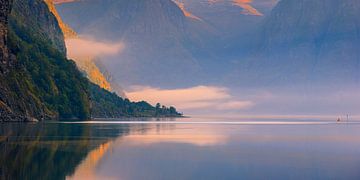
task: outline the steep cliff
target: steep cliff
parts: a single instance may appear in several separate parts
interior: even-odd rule
[[[29,83],[29,76],[25,72],[24,68],[18,60],[13,48],[14,32],[8,28],[8,21],[12,22],[14,15],[9,13],[14,11],[14,9],[19,8],[19,2],[15,2],[6,0],[1,2],[2,9],[1,16],[1,36],[2,41],[1,44],[2,54],[1,61],[6,63],[2,63],[2,71],[0,74],[0,118],[1,121],[23,121],[30,120],[34,117],[41,119],[42,118],[54,117],[56,115],[48,109],[44,104],[40,102],[38,97],[35,96],[32,87]],[[60,50],[64,51],[61,45],[57,46]],[[19,46],[14,49],[21,47]]]
[[[8,0],[1,0],[0,3],[0,64],[0,117],[0,121],[17,120],[21,121],[26,120],[26,117],[21,114],[14,112],[12,108],[15,104],[16,99],[14,98],[9,86],[7,82],[8,77],[12,75],[9,74],[12,68],[10,65],[14,64],[14,59],[11,55],[8,48],[8,19],[11,9],[12,1]]]
[[[8,14],[10,13],[11,7],[11,1],[7,0],[1,0],[0,3],[0,61],[1,59],[0,66],[0,72],[4,73],[3,72],[8,68],[10,62],[9,61],[9,52],[7,46],[7,39],[8,31],[7,27],[8,21]]]
[[[33,34],[37,34],[41,39],[48,40],[51,44],[53,46],[62,53],[66,53],[66,49],[64,41],[64,37],[56,18],[53,14],[49,12],[48,6],[41,0],[30,0],[26,1],[22,0],[14,0],[11,15],[13,17],[12,19],[16,20],[18,24],[28,31]]]

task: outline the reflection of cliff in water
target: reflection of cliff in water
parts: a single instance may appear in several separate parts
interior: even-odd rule
[[[116,125],[116,127],[109,125],[105,126],[100,124],[90,125],[46,123],[40,123],[38,124],[1,124],[0,129],[0,179],[62,179],[74,173],[75,169],[87,156],[90,151],[102,147],[110,142],[116,137],[124,135],[129,132],[129,125]]]
[[[0,179],[20,179],[24,180],[29,179],[52,179],[50,180],[91,176],[90,172],[96,167],[103,157],[112,147],[115,141],[120,141],[125,136],[136,134],[146,134],[149,130],[156,131],[175,129],[175,125],[163,124],[131,124],[77,124],[49,123],[37,123],[31,124],[15,123],[9,124],[1,124],[0,129]],[[139,118],[140,121],[174,121],[170,118],[158,119],[153,118],[147,119]]]

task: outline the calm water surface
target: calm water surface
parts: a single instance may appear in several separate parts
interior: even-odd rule
[[[140,119],[147,122],[128,122],[129,119],[85,122],[72,122],[60,123],[56,122],[29,124],[0,124],[0,179],[108,179],[135,180],[144,179],[148,180],[189,179],[286,179],[360,179],[360,126],[357,122],[343,123],[336,123],[332,121],[298,120],[251,120],[246,121],[222,119],[207,119],[189,118],[187,119]]]

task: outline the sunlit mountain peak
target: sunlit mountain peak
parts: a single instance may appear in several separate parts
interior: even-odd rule
[[[197,20],[202,21],[202,19],[196,16],[190,12],[185,8],[185,4],[184,3],[177,0],[173,0],[173,2],[177,4],[178,8],[179,7],[186,17]]]

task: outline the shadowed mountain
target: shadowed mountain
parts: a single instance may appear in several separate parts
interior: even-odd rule
[[[206,1],[182,0],[176,1],[178,5],[168,0],[136,1],[90,0],[61,4],[58,8],[65,21],[84,34],[89,34],[104,39],[120,40],[125,43],[125,51],[120,55],[104,63],[119,81],[126,84],[137,84],[175,86],[208,83],[222,84],[228,86],[267,86],[290,85],[295,82],[301,84],[321,83],[336,86],[343,83],[358,83],[359,53],[356,49],[359,45],[359,19],[358,2],[347,0],[340,2],[336,0],[306,1],[283,0],[279,2],[270,0],[246,1]],[[185,17],[184,10],[200,19]],[[134,75],[129,79],[128,74]]]
[[[252,55],[248,58],[240,60],[238,66],[239,68],[236,74],[232,74],[233,78],[241,79],[238,82],[244,85],[254,84],[259,85],[280,85],[301,84],[325,84],[337,87],[348,84],[359,84],[360,52],[358,48],[360,45],[360,21],[358,17],[360,16],[360,4],[358,1],[346,0],[341,1],[335,0],[321,0],[317,1],[305,0],[284,0],[279,2],[270,15],[264,21],[260,29],[258,42],[253,48]]]
[[[191,84],[200,78],[203,73],[198,57],[208,54],[208,52],[200,48],[208,36],[208,31],[201,31],[208,27],[199,20],[187,17],[175,2],[168,0],[148,0],[150,1],[138,0],[131,1],[125,0],[87,0],[83,1],[61,4],[57,6],[59,12],[64,20],[80,34],[89,35],[98,39],[116,42],[120,41],[124,43],[125,47],[122,53],[114,58],[102,61],[116,79],[125,84],[171,85],[176,86],[180,83]]]

